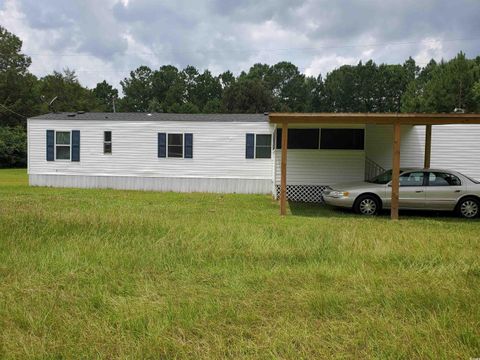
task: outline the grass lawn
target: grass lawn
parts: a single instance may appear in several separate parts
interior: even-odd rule
[[[153,359],[166,358],[218,359],[223,358],[404,358],[467,359],[480,356],[480,222],[435,215],[408,215],[395,224],[386,216],[367,218],[314,206],[291,206],[292,215],[280,218],[278,205],[269,196],[185,194],[103,190],[61,189],[27,187],[26,170],[0,170],[0,358],[36,359],[105,358]]]

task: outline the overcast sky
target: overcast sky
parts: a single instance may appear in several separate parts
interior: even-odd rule
[[[362,60],[372,59],[379,63],[401,63],[410,55],[422,66],[432,59],[451,58],[462,49],[470,57],[480,56],[480,0],[223,0],[0,0],[0,23],[24,41],[23,51],[32,57],[31,71],[39,76],[66,68],[74,69],[83,85],[94,87],[97,82],[106,80],[116,86],[130,71],[141,65],[157,68],[165,64],[172,64],[180,68],[191,64],[201,70],[208,68],[216,74],[228,69],[237,74],[257,62],[272,64],[284,60],[293,62],[307,75],[323,75],[342,64],[355,64]]]

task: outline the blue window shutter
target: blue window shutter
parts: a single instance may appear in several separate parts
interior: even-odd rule
[[[253,159],[254,157],[254,145],[255,135],[251,133],[247,133],[246,136],[246,158],[249,159]]]
[[[161,158],[166,158],[166,133],[158,133],[158,157]]]
[[[193,158],[193,134],[189,133],[185,133],[185,142],[184,157],[187,158]]]
[[[80,160],[80,131],[78,130],[73,130],[72,133],[72,161],[75,162],[79,162]]]
[[[49,161],[54,161],[54,139],[55,133],[54,135],[54,130],[47,130],[46,133],[46,160]]]

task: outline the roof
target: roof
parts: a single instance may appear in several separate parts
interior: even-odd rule
[[[332,123],[355,124],[401,124],[420,125],[463,124],[480,124],[480,114],[465,113],[269,113],[269,119],[271,123],[287,123],[291,124],[300,123]]]
[[[268,122],[268,116],[264,114],[188,114],[166,113],[144,113],[140,112],[130,113],[117,112],[119,113],[103,112],[63,112],[59,113],[50,113],[29,118],[35,120],[87,120],[92,121],[99,120],[126,121],[194,121],[217,122]]]

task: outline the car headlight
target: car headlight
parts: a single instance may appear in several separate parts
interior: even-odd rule
[[[349,192],[337,191],[333,190],[329,192],[328,195],[329,196],[336,198],[348,197],[349,196]]]

